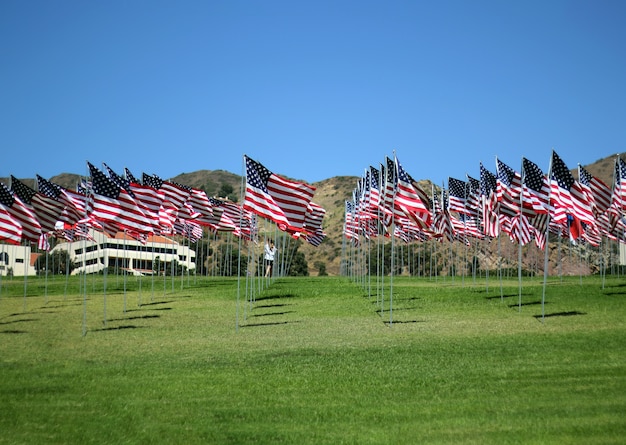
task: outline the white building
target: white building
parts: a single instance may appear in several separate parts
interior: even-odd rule
[[[34,264],[39,254],[35,253],[31,253],[31,248],[28,246],[22,246],[6,244],[0,244],[0,275],[5,276],[12,274],[13,276],[36,275]]]
[[[161,236],[148,236],[147,241],[143,243],[119,231],[113,239],[101,232],[91,230],[91,235],[95,241],[81,240],[70,242],[63,242],[56,245],[52,251],[64,250],[68,252],[71,260],[76,267],[71,274],[100,272],[106,267],[111,267],[120,270],[126,270],[135,275],[148,275],[153,274],[155,263],[160,263],[160,270],[163,270],[163,262],[169,271],[173,260],[191,271],[195,270],[195,251],[188,246],[182,245],[171,239]]]

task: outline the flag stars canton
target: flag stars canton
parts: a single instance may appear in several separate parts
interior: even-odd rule
[[[4,183],[0,183],[1,184],[0,191],[0,201],[3,205],[7,207],[11,207],[13,205],[14,201],[14,197]]]
[[[617,164],[616,165],[616,172],[615,178],[616,176],[616,181],[621,184],[621,180],[626,178],[626,164],[620,157]]]
[[[498,179],[506,185],[510,187],[512,184],[512,180],[515,174],[514,170],[499,160],[497,162],[497,175]]]
[[[540,168],[535,164],[527,159],[523,159],[524,176],[525,184],[530,188],[535,191],[541,191],[543,184],[543,179],[544,175]]]
[[[372,168],[370,169],[371,173],[370,179],[371,181],[371,188],[374,189],[379,189],[379,171],[375,169]]]
[[[465,198],[465,182],[454,178],[449,178],[448,182],[449,186],[449,193],[452,197],[453,196],[461,198]]]
[[[559,186],[567,190],[569,190],[575,181],[571,173],[563,161],[559,157],[555,155],[553,158],[552,169],[552,176],[557,182]]]
[[[109,165],[104,164],[106,169],[109,174],[110,180],[115,183],[118,187],[123,188],[132,196],[134,197],[134,193],[132,191],[130,187],[130,182],[126,179],[119,175],[108,166]]]
[[[21,182],[13,176],[11,176],[11,188],[18,197],[25,203],[30,205],[32,198],[36,193],[35,191]]]
[[[584,185],[589,186],[592,180],[592,176],[588,171],[581,167],[579,170],[580,178],[580,183]]]
[[[490,191],[495,191],[497,187],[497,183],[495,175],[488,171],[481,163],[480,170],[481,194],[485,195],[489,195]]]
[[[397,165],[397,169],[398,179],[404,182],[411,183],[413,182],[413,178],[403,169],[402,165],[398,162]]]
[[[59,189],[53,186],[53,184],[46,180],[41,176],[37,175],[38,185],[40,192],[51,198],[57,199],[60,193]]]
[[[219,207],[220,206],[224,205],[224,201],[220,200],[217,199],[212,197],[208,197],[209,203],[213,206]]]
[[[117,199],[119,195],[120,189],[115,183],[107,178],[104,173],[94,167],[90,166],[92,178],[92,182],[93,188],[94,193],[108,197],[108,198]]]
[[[261,190],[266,193],[268,192],[266,185],[272,173],[269,170],[259,163],[249,158],[246,158],[246,181],[253,187]]]
[[[143,173],[143,184],[147,185],[157,190],[161,188],[163,181],[155,175],[154,176]]]

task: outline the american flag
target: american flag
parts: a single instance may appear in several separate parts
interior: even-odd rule
[[[213,214],[213,208],[205,191],[200,189],[192,188],[190,196],[186,204],[191,207],[191,212],[199,214],[193,219],[199,224],[206,225],[210,225]]]
[[[615,184],[613,194],[613,202],[616,207],[626,211],[626,163],[618,156],[615,163]]]
[[[139,181],[137,180],[129,169],[125,167],[124,171],[126,180],[130,183],[139,183]]]
[[[137,203],[128,192],[116,184],[101,171],[90,163],[88,165],[92,179],[94,197],[93,216],[96,220],[116,224],[121,228],[146,233],[152,233],[157,229],[154,225],[153,220],[146,216]]]
[[[131,189],[130,185],[130,181],[124,177],[119,175],[113,170],[104,162],[103,165],[108,174],[110,179],[118,186],[124,189],[133,197],[135,197]]]
[[[273,173],[261,164],[244,155],[246,168],[246,188],[243,208],[260,216],[273,221],[283,230],[288,230],[294,232],[300,232],[304,224],[307,207],[315,192],[315,187],[305,183],[288,180]]]
[[[317,204],[311,201],[308,206],[305,218],[304,231],[311,234],[317,233],[322,231],[322,225],[324,216],[326,212],[324,208]]]
[[[523,157],[522,166],[522,175],[524,187],[523,192],[523,205],[526,209],[530,209],[535,213],[548,213],[549,209],[549,203],[550,189],[549,182],[546,175],[542,171],[538,165]]]
[[[163,180],[157,175],[149,175],[143,172],[143,183],[152,187],[157,190],[161,191],[163,194],[163,201],[166,203],[171,203],[177,211],[183,209],[184,204],[190,196],[190,188],[173,182]]]
[[[481,195],[489,196],[493,192],[494,194],[497,193],[497,179],[495,175],[485,168],[481,162],[480,165],[480,191]]]
[[[497,211],[498,204],[497,199],[497,177],[487,169],[480,162],[480,191],[482,198],[482,210],[483,230],[485,235],[496,238],[499,233],[499,217]]]
[[[42,233],[38,241],[38,248],[39,250],[48,251],[50,250],[50,246],[47,233]]]
[[[166,228],[171,228],[174,216],[171,220],[167,215],[163,203],[163,193],[147,185],[143,185],[133,181],[129,183],[129,187],[132,192],[132,196],[139,207],[146,217],[150,219],[152,225],[158,227],[162,225]]]
[[[584,167],[579,165],[579,180],[582,186],[587,188],[590,197],[589,201],[592,202],[592,206],[596,215],[596,217],[607,210],[610,206],[612,193],[610,187],[605,183],[596,177],[590,174]]]
[[[37,192],[29,187],[13,176],[11,176],[11,189],[21,200],[28,208],[34,212],[36,218],[39,222],[43,232],[53,231],[60,216],[63,210],[63,205],[54,199],[49,198],[45,195]]]
[[[458,212],[462,214],[469,213],[466,208],[466,203],[468,192],[468,184],[464,181],[455,178],[449,177],[448,180],[449,202],[449,210]]]
[[[22,238],[26,239],[33,242],[37,242],[41,234],[41,226],[32,209],[28,208],[18,197],[14,195],[4,183],[0,183],[0,204],[13,219],[20,224],[22,232]]]
[[[431,214],[430,210],[423,201],[421,196],[413,185],[414,181],[412,177],[405,171],[397,157],[395,159],[395,166],[397,185],[394,200],[394,209],[401,211],[399,217],[403,215],[411,219],[418,227],[427,228],[431,225]],[[397,210],[396,215],[398,216]]]
[[[503,162],[496,158],[497,170],[496,168],[497,178],[497,192],[498,200],[500,203],[500,213],[512,217],[516,216],[520,211],[521,175]]]
[[[192,221],[186,220],[179,217],[174,224],[174,232],[188,239],[194,243],[201,239],[203,234],[202,226]]]
[[[210,215],[205,218],[209,227],[216,231],[235,231],[239,230],[239,226],[229,217],[226,211],[225,202],[221,200],[211,197],[207,197],[212,208],[212,215]],[[235,218],[239,221],[240,217]]]
[[[434,211],[433,224],[433,228],[434,232],[440,240],[445,239],[452,241],[455,236],[455,232],[447,205],[447,199],[445,195],[445,191],[442,187],[441,196],[441,201],[433,190],[433,207]]]
[[[326,236],[326,232],[320,231],[318,232],[305,234],[304,239],[310,244],[316,247],[317,247],[322,243]]]
[[[377,213],[379,209],[380,201],[380,171],[371,166],[369,168],[369,175],[370,197],[368,207],[372,212]]]
[[[36,174],[39,192],[48,198],[57,201],[63,207],[57,219],[65,223],[69,226],[73,226],[77,221],[85,217],[87,205],[86,204],[86,199],[83,195],[82,197],[76,192],[70,192],[75,196],[70,196],[65,188],[53,183]]]
[[[13,197],[9,194],[2,193],[0,196],[0,239],[8,242],[11,244],[19,245],[21,241],[23,232],[21,224],[7,211],[6,206],[13,206]]]
[[[532,241],[532,237],[534,230],[530,224],[528,217],[522,213],[517,216],[511,219],[511,227],[509,233],[511,240],[523,246],[527,244]]]
[[[482,213],[480,191],[480,181],[468,175],[467,176],[468,191],[466,203],[465,209],[466,207],[468,214],[475,218],[480,219]]]
[[[551,204],[555,212],[553,218],[557,222],[561,224],[568,224],[567,218],[563,219],[563,213],[570,214],[577,219],[585,223],[595,227],[596,221],[590,204],[580,184],[574,177],[563,161],[554,150],[551,161]]]
[[[344,235],[347,239],[351,239],[354,243],[358,243],[359,237],[359,229],[358,222],[356,218],[354,206],[354,202],[345,200],[345,204]]]

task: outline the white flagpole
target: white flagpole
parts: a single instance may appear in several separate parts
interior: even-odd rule
[[[541,304],[542,316],[542,324],[545,319],[545,299],[547,280],[548,275],[549,257],[549,232],[550,218],[551,216],[549,211],[546,226],[545,234],[544,257],[544,277],[542,291],[542,300]],[[552,193],[551,180],[552,164],[552,160],[554,152],[554,149],[551,156],[547,178],[548,178],[548,186],[550,191],[549,197]]]

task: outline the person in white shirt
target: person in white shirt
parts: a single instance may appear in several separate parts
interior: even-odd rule
[[[273,272],[273,266],[275,255],[277,250],[272,239],[266,242],[264,250],[264,258],[266,266],[265,277],[271,277]]]

